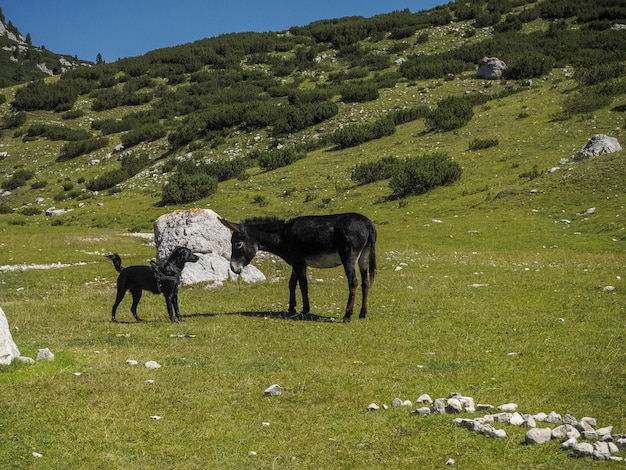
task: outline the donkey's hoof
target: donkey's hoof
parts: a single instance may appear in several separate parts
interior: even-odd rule
[[[351,317],[349,316],[344,316],[343,319],[343,323],[349,323],[351,321]]]

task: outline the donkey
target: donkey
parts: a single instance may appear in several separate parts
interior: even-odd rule
[[[349,323],[353,312],[358,281],[355,266],[357,262],[361,273],[362,302],[359,318],[365,318],[367,313],[367,303],[369,288],[374,279],[376,268],[375,246],[377,233],[374,224],[365,216],[355,213],[333,215],[296,217],[290,220],[283,220],[267,217],[249,219],[236,223],[220,218],[220,222],[233,232],[231,237],[232,251],[230,266],[232,271],[238,274],[248,265],[259,250],[270,252],[280,257],[293,267],[289,283],[289,314],[296,315],[296,287],[299,283],[303,305],[302,314],[308,314],[310,310],[306,270],[308,266],[319,268],[330,268],[343,265],[348,282],[349,294],[343,321]]]

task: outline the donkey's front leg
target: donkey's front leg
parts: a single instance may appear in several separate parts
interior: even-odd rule
[[[289,304],[288,313],[292,315],[296,314],[296,287],[298,280],[295,270],[293,267],[291,275],[289,282]]]
[[[302,299],[302,314],[308,314],[310,311],[310,307],[308,293],[308,282],[306,274],[306,264],[301,265],[295,265],[293,269],[297,278],[298,284],[299,282]]]

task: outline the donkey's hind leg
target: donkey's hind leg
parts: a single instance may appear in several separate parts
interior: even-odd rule
[[[361,277],[362,299],[362,303],[359,318],[366,318],[367,313],[368,309],[368,295],[371,281],[369,275],[369,249],[366,253],[365,249],[361,254],[358,263]]]

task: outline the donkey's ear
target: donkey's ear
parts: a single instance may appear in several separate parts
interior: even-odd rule
[[[240,224],[237,224],[221,218],[222,217],[218,217],[218,220],[225,226],[229,229],[234,232],[236,232],[240,231]]]

